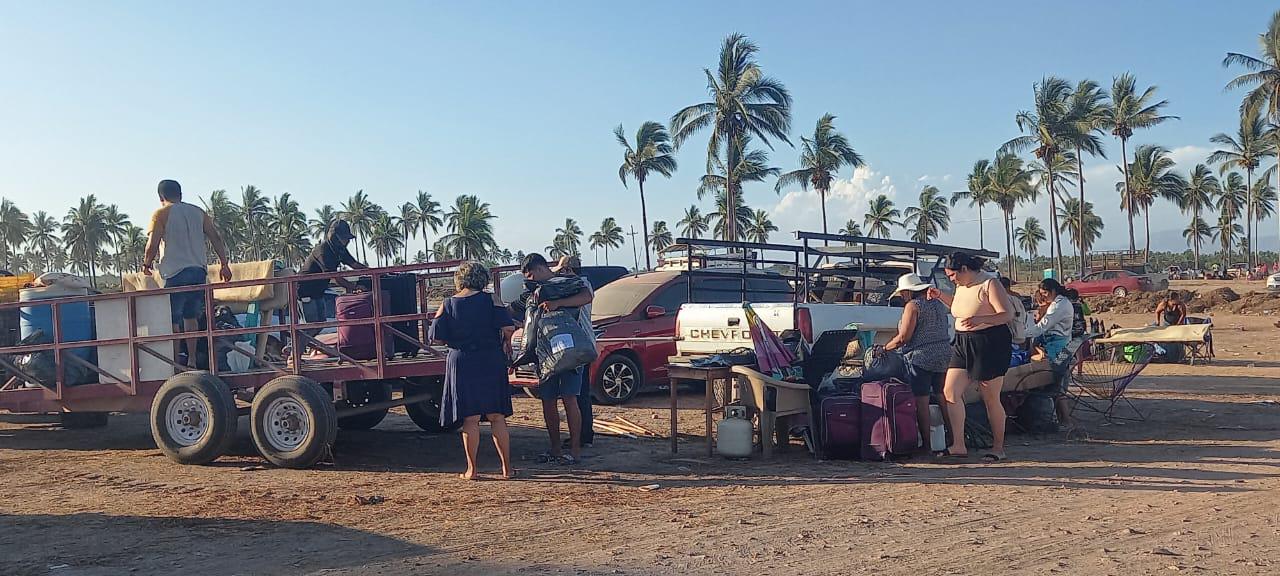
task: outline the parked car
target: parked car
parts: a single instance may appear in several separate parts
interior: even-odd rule
[[[1065,286],[1077,290],[1082,296],[1111,294],[1116,296],[1123,297],[1131,293],[1156,290],[1148,277],[1124,270],[1108,270],[1088,274],[1078,280],[1070,282]]]
[[[626,276],[610,283],[596,291],[592,307],[592,323],[596,330],[598,357],[589,368],[589,379],[596,402],[621,405],[643,389],[667,383],[667,358],[676,354],[676,318],[681,306],[689,302],[688,273],[676,271],[656,271]],[[696,300],[700,302],[740,302],[741,279],[727,275],[723,279],[698,276],[694,286]],[[748,280],[747,297],[753,302],[782,302],[791,300],[789,283],[781,276],[774,278],[752,278]],[[521,367],[512,379],[513,385],[525,387],[536,386],[537,378],[528,367]],[[519,348],[523,334],[517,331],[515,345]]]
[[[1266,285],[1269,292],[1280,292],[1280,273],[1276,273],[1267,277]]]

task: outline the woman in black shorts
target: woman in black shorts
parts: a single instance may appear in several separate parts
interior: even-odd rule
[[[973,383],[978,381],[993,433],[993,446],[983,459],[994,462],[1005,460],[1005,413],[999,399],[1004,377],[1009,367],[1012,350],[1012,334],[1007,325],[1013,318],[1009,296],[995,275],[982,270],[985,260],[963,252],[956,252],[951,255],[945,268],[947,277],[957,286],[954,297],[934,290],[930,293],[949,306],[955,321],[956,335],[953,354],[947,371],[943,395],[952,428],[952,441],[947,453],[954,457],[967,457],[964,436],[965,410],[963,396]]]

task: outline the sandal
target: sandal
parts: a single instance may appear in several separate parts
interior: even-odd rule
[[[578,459],[571,455],[565,454],[560,457],[557,462],[558,464],[566,466],[572,466],[578,464]]]
[[[986,463],[997,463],[1007,461],[1008,457],[1004,454],[992,452],[982,455],[982,461]]]
[[[558,457],[554,455],[549,451],[544,451],[536,456],[535,461],[540,464],[545,464],[550,463],[556,461]]]
[[[970,455],[969,453],[959,454],[953,454],[947,449],[935,454],[935,458],[944,461],[948,461],[953,463],[957,463],[968,460]]]

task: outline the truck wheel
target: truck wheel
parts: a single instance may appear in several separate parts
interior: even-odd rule
[[[593,397],[602,404],[615,405],[624,403],[633,398],[642,386],[642,379],[640,370],[636,363],[626,356],[621,354],[613,354],[608,357],[600,365],[593,387]]]
[[[1126,297],[1128,293],[1127,289],[1122,286],[1118,286],[1113,289],[1113,295],[1117,297]]]
[[[170,377],[157,392],[151,407],[151,430],[153,438],[162,453],[172,460],[182,464],[206,464],[226,453],[234,440],[238,414],[231,390],[218,378],[204,371],[188,371]]]
[[[348,409],[359,408],[376,403],[384,402],[390,399],[388,385],[381,381],[367,381],[347,383],[347,397],[336,404],[336,410],[340,413],[337,422],[339,427],[344,430],[368,430],[374,428],[385,419],[389,409],[383,409],[351,416],[341,416],[341,411]]]
[[[108,412],[62,412],[60,415],[61,426],[66,429],[86,429],[99,428],[107,426],[109,414]]]
[[[405,395],[417,395],[429,392],[433,395],[425,401],[405,405],[406,412],[412,421],[422,430],[433,433],[453,432],[461,427],[462,421],[451,422],[444,425],[440,424],[441,405],[443,394],[443,378],[436,378],[423,382],[419,382],[408,388]]]
[[[334,404],[328,392],[315,381],[302,376],[289,375],[276,378],[263,387],[254,397],[251,410],[251,428],[254,442],[259,452],[272,464],[286,468],[306,468],[316,463],[327,455],[336,438],[337,422]]]

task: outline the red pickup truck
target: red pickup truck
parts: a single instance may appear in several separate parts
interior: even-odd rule
[[[1108,270],[1088,274],[1078,280],[1067,283],[1065,287],[1075,289],[1083,296],[1111,294],[1120,297],[1124,297],[1131,293],[1142,291],[1150,291],[1154,289],[1149,278],[1124,270]]]

